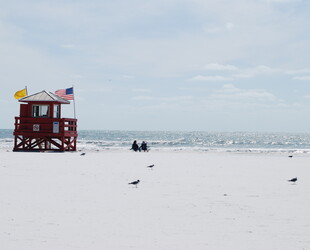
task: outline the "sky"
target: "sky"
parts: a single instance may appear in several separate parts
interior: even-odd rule
[[[42,0],[8,1],[0,0],[0,80],[1,84],[0,97],[0,129],[14,129],[14,117],[19,115],[19,102],[13,98],[15,92],[27,86],[29,95],[45,90],[53,91],[74,86],[76,111],[79,129],[120,130],[234,131],[281,132],[310,132],[310,1],[302,0],[146,0],[88,0],[46,1]],[[72,105],[63,105],[64,116],[70,118],[74,116]]]

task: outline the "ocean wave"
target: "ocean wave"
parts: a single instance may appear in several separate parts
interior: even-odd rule
[[[119,150],[126,151],[130,149],[133,141],[137,140],[139,144],[143,141],[147,141],[148,145],[152,151],[181,151],[216,152],[254,153],[282,153],[309,154],[310,150],[310,134],[274,133],[260,133],[238,132],[227,133],[211,132],[178,132],[156,131],[103,131],[83,130],[79,132],[77,144],[78,150],[93,151],[104,151]],[[0,149],[12,150],[14,142],[12,130],[0,130]]]

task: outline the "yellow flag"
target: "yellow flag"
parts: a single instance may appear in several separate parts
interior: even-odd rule
[[[27,92],[26,88],[21,90],[20,90],[15,93],[14,96],[15,99],[19,99],[23,97],[27,96]]]

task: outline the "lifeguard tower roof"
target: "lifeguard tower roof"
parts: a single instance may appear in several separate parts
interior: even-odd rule
[[[70,101],[64,99],[50,92],[44,90],[40,92],[20,99],[19,98],[19,102],[52,102],[64,104],[70,104]]]

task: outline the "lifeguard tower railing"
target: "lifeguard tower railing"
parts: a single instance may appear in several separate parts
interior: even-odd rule
[[[14,151],[21,151],[25,150],[42,151],[48,150],[57,151],[76,151],[76,145],[78,133],[77,132],[77,119],[65,118],[43,118],[21,117],[15,117],[15,127],[14,134],[15,138],[14,143]]]

